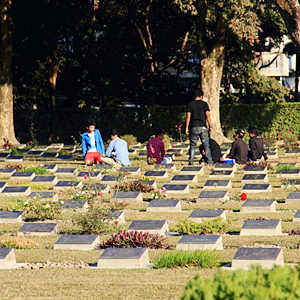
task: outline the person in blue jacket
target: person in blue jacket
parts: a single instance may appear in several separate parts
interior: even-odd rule
[[[102,155],[103,157],[104,155],[104,150],[105,152],[103,141],[99,130],[95,128],[95,122],[91,120],[91,121],[87,122],[87,128],[86,126],[87,131],[82,134],[82,151],[84,160],[86,164],[100,163]]]

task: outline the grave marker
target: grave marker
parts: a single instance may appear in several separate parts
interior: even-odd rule
[[[143,184],[149,185],[155,189],[157,189],[157,185],[155,181],[153,180],[143,180],[142,183]]]
[[[103,182],[106,184],[117,184],[117,183],[120,178],[119,176],[105,175],[104,175],[101,180]]]
[[[241,230],[240,233],[241,236],[267,236],[282,235],[281,225],[281,221],[279,220],[245,220]]]
[[[88,207],[88,203],[86,201],[72,200],[65,200],[64,202],[63,200],[62,208],[65,210],[70,210],[70,209],[84,212],[85,211],[86,211]]]
[[[251,166],[246,166],[244,169],[244,173],[247,174],[260,174],[265,173],[266,175],[267,171],[267,167],[265,166],[259,166],[249,165]]]
[[[217,218],[222,218],[225,222],[226,220],[226,214],[225,210],[220,210],[210,209],[206,210],[200,209],[202,210],[193,210],[189,217],[188,218],[189,220],[197,223],[201,223],[206,220],[211,220]]]
[[[4,211],[0,211],[0,223],[15,223],[22,222],[23,218],[22,217],[23,212],[21,211],[6,211],[2,210]]]
[[[207,180],[205,184],[204,183],[204,188],[214,188],[218,189],[220,188],[222,189],[227,188],[231,188],[232,186],[232,184],[230,180]]]
[[[7,183],[5,182],[0,182],[0,192],[2,192],[7,185]]]
[[[31,198],[37,198],[43,200],[54,201],[58,201],[58,195],[54,192],[42,191],[38,191],[40,192],[31,192],[29,196]]]
[[[271,185],[269,184],[245,184],[242,189],[243,192],[250,193],[270,192],[272,191]]]
[[[139,167],[121,167],[119,171],[121,172],[130,173],[130,175],[140,175],[141,170],[140,169]]]
[[[220,170],[229,170],[234,171],[236,170],[236,166],[235,164],[225,163],[217,163],[214,165],[214,169],[215,171]]]
[[[128,229],[128,231],[148,232],[152,234],[155,234],[164,235],[168,232],[169,228],[168,227],[168,223],[164,220],[133,220]]]
[[[16,172],[16,170],[12,168],[2,168],[4,169],[0,169],[0,176],[3,176],[8,177],[12,175]]]
[[[250,183],[250,184],[254,182],[268,182],[268,178],[267,174],[247,174],[243,175],[242,179],[242,183]]]
[[[53,223],[26,223],[19,229],[18,234],[19,236],[26,235],[33,235],[40,236],[51,235],[56,234],[57,228],[57,224]]]
[[[58,168],[55,173],[58,176],[75,176],[77,173],[77,168]]]
[[[181,202],[178,200],[152,200],[149,204],[146,210],[148,212],[181,212]]]
[[[215,170],[210,173],[209,178],[230,178],[234,177],[234,172],[230,170]]]
[[[293,222],[300,222],[300,210],[297,210],[293,218]]]
[[[203,190],[199,195],[198,200],[200,200],[202,202],[215,202],[224,201],[222,202],[229,200],[229,195],[228,191],[215,191]]]
[[[165,171],[148,171],[144,173],[144,176],[149,177],[163,178],[167,178],[168,177],[168,173]]]
[[[243,203],[243,204],[240,211],[242,213],[248,213],[267,212],[276,212],[276,206],[275,204],[276,202],[272,200],[248,200]]]
[[[11,197],[20,196],[28,196],[31,192],[31,188],[28,186],[8,186],[3,189],[1,193],[1,196],[13,196]]]
[[[149,267],[149,260],[148,249],[144,248],[107,248],[102,254],[99,259],[97,264],[98,268],[105,269],[126,269],[145,268]]]
[[[282,171],[281,169],[279,173],[277,173],[277,177],[289,178],[293,179],[294,178],[300,178],[300,169],[283,169]]]
[[[185,184],[164,184],[163,186],[168,194],[184,194],[189,193],[189,186]]]
[[[284,264],[283,253],[280,248],[256,248],[242,247],[237,250],[233,258],[232,263],[232,269],[249,269],[253,265],[259,265],[263,268],[271,269],[274,265],[283,266]]]
[[[57,158],[57,157],[59,154],[60,153],[52,152],[44,152],[41,156],[41,157],[46,158]]]
[[[46,169],[50,172],[55,173],[57,171],[58,167],[56,164],[44,164],[42,167]]]
[[[197,176],[195,175],[174,175],[172,179],[171,178],[171,183],[177,183],[175,184],[180,183],[178,184],[182,183],[184,184],[187,183],[194,183],[198,182]]]
[[[11,162],[23,162],[24,158],[23,156],[19,155],[10,155],[6,157],[6,161]]]
[[[12,180],[19,180],[26,181],[30,181],[35,177],[35,173],[33,172],[15,172],[11,177]]]
[[[300,203],[300,192],[293,192],[289,193],[289,194],[285,202],[288,204],[296,203]]]
[[[116,192],[111,200],[113,201],[122,202],[142,202],[143,200],[142,193],[139,191],[131,191],[127,192],[119,191],[121,192]]]
[[[201,167],[197,167],[189,166],[187,167],[183,167],[180,171],[180,173],[187,174],[195,175],[199,175],[204,174],[204,169]]]
[[[0,269],[8,269],[17,267],[16,260],[14,249],[10,248],[0,248]]]
[[[77,176],[79,178],[85,178],[83,177],[88,176],[88,178],[95,179],[99,179],[101,177],[101,173],[98,171],[94,171],[96,172],[90,172],[92,173],[86,172],[79,172]]]
[[[80,235],[77,234],[73,235],[63,235],[58,239],[54,245],[54,250],[76,250],[87,251],[92,250],[96,248],[100,242],[99,235]]]
[[[46,176],[39,175],[35,176],[32,180],[32,183],[35,183],[41,185],[55,185],[57,182],[57,177],[55,176]]]
[[[176,250],[190,251],[199,250],[223,250],[223,246],[222,237],[221,235],[183,235],[176,245]]]
[[[78,188],[82,187],[82,182],[72,181],[58,181],[56,185],[54,186],[54,190],[57,191],[65,190],[67,189]]]

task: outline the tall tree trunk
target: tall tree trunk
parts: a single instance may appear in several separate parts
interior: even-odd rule
[[[13,23],[12,18],[10,14],[10,10],[12,5],[12,0],[2,0],[1,8],[0,30],[1,38],[0,61],[0,147],[7,141],[13,145],[17,145],[20,143],[16,140],[14,129],[13,106],[13,95],[12,72],[12,58],[13,52],[12,39]]]
[[[58,72],[59,68],[57,64],[55,63],[51,63],[50,67],[49,68],[49,80],[50,94],[49,92],[50,97],[50,101],[49,130],[50,130],[49,135],[49,142],[53,141],[55,126],[55,120],[56,100],[56,87]],[[50,61],[53,62],[55,60],[53,59]]]
[[[214,47],[214,48],[207,57],[201,60],[201,85],[204,96],[208,101],[210,109],[210,113],[212,124],[212,129],[211,136],[219,143],[227,142],[229,141],[223,134],[220,121],[219,95],[220,91],[224,62],[224,45],[219,45]]]

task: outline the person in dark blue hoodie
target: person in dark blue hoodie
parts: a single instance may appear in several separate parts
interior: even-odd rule
[[[102,138],[99,130],[95,128],[95,122],[91,120],[87,122],[86,127],[87,131],[86,132],[82,134],[82,151],[84,160],[86,164],[100,163],[101,159],[101,158],[104,154],[104,146]]]

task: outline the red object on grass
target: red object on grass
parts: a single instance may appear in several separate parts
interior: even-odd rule
[[[241,196],[241,200],[245,201],[246,199],[247,201],[247,194],[246,193],[242,193]]]

